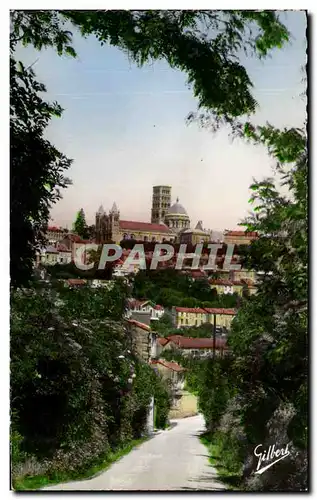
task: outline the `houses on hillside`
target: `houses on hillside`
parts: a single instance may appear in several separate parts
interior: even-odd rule
[[[36,260],[36,266],[44,265],[67,264],[71,262],[72,258],[72,252],[63,244],[56,244],[55,246],[51,244],[43,248],[37,253]]]
[[[145,300],[129,299],[128,302],[128,306],[127,317],[131,317],[133,313],[149,313],[151,321],[156,321],[160,319],[164,314],[164,307],[160,305],[156,305],[156,304],[149,300]]]
[[[161,355],[164,350],[173,350],[180,353],[185,356],[209,357],[213,355],[214,351],[216,356],[224,356],[228,351],[227,340],[223,338],[216,338],[214,343],[214,338],[196,338],[186,337],[179,335],[172,335],[165,338],[158,338],[157,341],[159,347],[157,349],[158,355]]]
[[[185,369],[177,363],[173,361],[168,361],[164,359],[152,359],[150,362],[151,366],[159,373],[160,373],[163,378],[168,381],[168,384],[171,390],[172,395],[174,399],[173,406],[177,406],[178,401],[181,397],[184,389],[185,383]]]
[[[157,357],[157,335],[152,331],[150,326],[146,324],[133,319],[126,319],[127,332],[130,338],[131,344],[131,350],[141,359],[146,362],[149,362],[153,358]]]
[[[183,417],[197,414],[197,403],[196,398],[185,390],[185,369],[174,361],[168,361],[159,357],[164,348],[162,340],[166,341],[165,346],[169,343],[168,349],[176,348],[182,350],[183,344],[177,339],[161,339],[152,331],[150,326],[132,319],[126,319],[127,334],[131,342],[131,351],[135,353],[144,363],[149,363],[152,368],[167,381],[171,394],[172,399],[171,416]],[[190,343],[185,346],[186,352],[195,354],[193,347]],[[203,355],[208,346],[203,349],[200,347],[199,353]],[[199,346],[205,346],[202,341]]]
[[[198,308],[176,307],[172,307],[172,317],[173,323],[176,328],[191,327],[198,327],[206,323],[214,324],[214,316],[216,319],[216,327],[223,327],[230,330],[231,323],[236,313],[236,309],[226,308]]]
[[[239,280],[217,279],[212,279],[212,278],[208,280],[211,289],[216,289],[218,295],[226,294],[224,295],[237,293],[241,297],[246,293],[252,294],[256,293],[256,285],[254,281],[250,279],[243,278]]]
[[[234,230],[234,231],[227,230],[225,231],[224,232],[224,243],[226,244],[241,245],[249,245],[252,241],[257,240],[259,236],[257,232],[239,231]]]

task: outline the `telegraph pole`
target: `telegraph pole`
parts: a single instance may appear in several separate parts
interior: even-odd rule
[[[214,314],[214,318],[213,331],[213,359],[215,358],[216,342],[216,314]]]

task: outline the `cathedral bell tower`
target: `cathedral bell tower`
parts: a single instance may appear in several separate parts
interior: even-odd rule
[[[120,222],[120,213],[115,202],[114,201],[112,208],[109,213],[109,218],[110,232],[111,234],[110,239],[116,243],[118,243],[121,241]]]
[[[105,217],[106,217],[104,209],[102,205],[100,205],[95,217],[95,235],[96,243],[98,244],[103,242],[104,241],[105,233]]]

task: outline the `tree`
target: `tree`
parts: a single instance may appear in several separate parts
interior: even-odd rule
[[[121,445],[125,445],[146,432],[146,419],[150,400],[154,396],[158,410],[158,426],[166,426],[170,403],[170,398],[166,385],[149,365],[139,360],[131,351],[131,340],[125,329],[122,318],[127,292],[126,286],[121,282],[117,282],[111,291],[86,287],[75,290],[56,285],[46,289],[13,290],[11,298],[11,393],[12,431],[14,450],[12,457],[12,473],[14,487],[21,476],[42,474],[50,478],[55,475],[61,478],[66,473],[82,472],[114,451]]]
[[[218,429],[212,439],[216,439],[224,460],[229,447],[233,457],[250,455],[256,443],[263,443],[264,448],[271,439],[294,443],[291,462],[284,461],[275,466],[275,470],[255,479],[250,477],[253,470],[243,457],[240,465],[244,463],[244,487],[257,490],[302,490],[307,487],[307,442],[308,422],[307,379],[308,375],[307,306],[308,280],[307,189],[308,185],[307,142],[305,130],[295,129],[278,130],[270,125],[256,128],[247,123],[245,130],[252,141],[267,145],[270,153],[278,161],[277,170],[289,192],[283,196],[272,178],[251,184],[252,195],[250,201],[254,206],[252,215],[242,224],[250,231],[257,231],[261,237],[250,245],[244,256],[244,263],[246,267],[265,272],[256,295],[242,301],[241,306],[232,324],[232,331],[228,341],[232,357],[227,367],[221,366],[217,376],[230,382],[230,393],[224,393],[222,386],[212,386],[207,370],[205,382],[201,381],[201,396],[204,402],[207,421],[210,416],[210,427]],[[210,405],[212,401],[222,401],[220,406]],[[229,431],[226,422],[231,422]],[[228,439],[223,438],[230,431]]]
[[[26,284],[29,280],[37,246],[42,242],[41,228],[47,226],[49,209],[60,197],[60,189],[68,184],[63,171],[69,167],[71,162],[42,137],[51,117],[61,115],[62,110],[55,102],[51,105],[43,101],[38,92],[45,92],[45,87],[36,81],[33,70],[17,64],[14,54],[17,43],[31,44],[38,50],[52,46],[60,55],[77,56],[72,44],[72,32],[65,28],[65,22],[69,23],[84,36],[95,35],[102,45],[108,43],[125,51],[137,64],[142,65],[151,60],[165,59],[171,67],[184,71],[204,114],[200,117],[202,121],[211,120],[217,127],[222,123],[236,124],[238,117],[254,112],[257,104],[251,93],[252,83],[246,70],[239,61],[237,53],[240,49],[260,57],[266,56],[270,50],[287,42],[289,36],[285,27],[279,22],[277,14],[271,11],[83,11],[26,11],[11,11],[11,30],[10,35],[11,65],[10,85],[11,101],[10,114],[11,154],[11,258],[11,277],[14,284]],[[258,35],[253,35],[254,28]]]
[[[47,141],[44,137],[44,132],[52,116],[61,116],[62,108],[56,103],[49,104],[40,97],[40,92],[46,92],[45,86],[36,81],[32,68],[26,68],[11,57],[10,62],[10,194],[11,201],[10,212],[10,265],[11,283],[15,285],[25,283],[30,279],[36,250],[46,243],[43,234],[48,223],[50,208],[61,198],[60,189],[68,186],[71,182],[63,174],[71,166],[71,160],[67,158]]]
[[[160,334],[163,336],[167,336],[171,334],[171,332],[174,328],[174,327],[171,315],[170,315],[165,312],[163,316],[157,321],[153,322],[153,328],[155,332]]]
[[[88,239],[88,227],[86,222],[84,210],[81,208],[78,212],[76,218],[75,223],[74,221],[73,228],[74,232],[80,236],[84,239]]]
[[[272,48],[282,47],[289,37],[287,29],[279,22],[278,15],[273,11],[122,11],[99,10],[95,11],[13,11],[12,18],[15,37],[25,44],[31,43],[38,49],[49,46],[56,47],[59,53],[77,54],[71,46],[71,32],[61,30],[65,19],[78,28],[83,36],[95,35],[102,45],[108,43],[119,48],[128,53],[137,64],[142,65],[150,60],[165,59],[171,67],[184,71],[188,76],[188,82],[193,85],[194,94],[198,97],[200,109],[205,108],[218,121],[232,122],[237,117],[254,112],[257,104],[251,93],[252,83],[245,68],[238,62],[237,51],[244,50],[247,55],[255,54],[259,57],[265,57]]]

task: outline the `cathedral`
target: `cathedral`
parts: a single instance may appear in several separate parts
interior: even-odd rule
[[[153,190],[151,219],[150,223],[144,222],[121,220],[119,211],[115,202],[110,210],[107,214],[101,204],[96,214],[95,221],[95,241],[99,244],[106,242],[112,241],[118,244],[125,239],[133,239],[138,241],[153,242],[196,243],[210,241],[210,234],[203,229],[200,221],[194,230],[190,230],[190,219],[185,209],[179,202],[178,197],[175,203],[171,204],[171,186],[154,186]]]
[[[125,239],[131,239],[148,242],[161,242],[165,241],[174,242],[175,238],[175,234],[164,224],[122,220],[120,218],[120,213],[115,203],[114,203],[111,210],[107,214],[102,206],[100,206],[96,214],[95,223],[95,239],[97,244],[112,241],[118,244]]]

